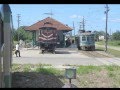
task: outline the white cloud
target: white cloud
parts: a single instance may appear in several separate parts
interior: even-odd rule
[[[111,19],[108,21],[115,22],[120,22],[120,21],[119,17],[118,19]]]
[[[82,18],[84,17],[79,15],[73,14],[75,15],[70,16],[70,18]]]
[[[120,22],[120,18],[115,18],[117,19],[113,18],[108,18],[108,21],[111,22]],[[105,21],[106,19],[106,17],[104,17],[101,19]]]

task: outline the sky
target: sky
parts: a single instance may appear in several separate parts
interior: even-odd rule
[[[80,22],[82,22],[84,16],[85,22],[85,30],[98,31],[105,31],[106,21],[106,14],[104,13],[106,10],[105,6],[107,5],[105,4],[9,4],[12,12],[13,20],[13,25],[16,30],[18,27],[18,19],[17,15],[20,14],[20,26],[29,26],[35,23],[48,17],[51,17],[50,15],[44,13],[50,13],[52,10],[53,15],[52,16],[52,18],[57,20],[66,25],[66,24],[72,28],[73,28],[73,21],[74,23],[75,29],[75,33],[76,35],[78,31],[80,26]],[[117,31],[120,31],[120,4],[108,4],[109,9],[108,14],[108,27],[107,31],[110,35],[111,34]],[[74,30],[73,29],[72,34],[74,34]]]

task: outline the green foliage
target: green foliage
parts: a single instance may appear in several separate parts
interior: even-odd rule
[[[12,37],[13,35],[13,40],[16,41],[18,40],[18,35],[16,30],[14,29],[13,28]]]
[[[120,31],[116,31],[116,32],[112,34],[113,41],[114,40],[120,40]]]
[[[26,31],[24,30],[25,26],[22,26],[17,30],[14,29],[13,32],[13,40],[16,41],[18,40],[18,35],[19,37],[19,41],[20,39],[25,41],[26,40],[32,40],[32,33],[31,33],[28,31]]]
[[[93,31],[93,32],[95,35],[95,40],[98,41],[99,41],[99,36],[105,36],[105,32],[103,31]]]

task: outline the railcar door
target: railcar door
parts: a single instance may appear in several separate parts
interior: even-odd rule
[[[4,37],[3,26],[3,22],[0,16],[0,87],[3,87],[3,49]]]

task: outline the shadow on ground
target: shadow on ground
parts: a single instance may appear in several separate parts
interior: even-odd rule
[[[95,51],[105,51],[100,49],[99,49],[95,49]]]
[[[95,49],[95,51],[105,51],[100,49],[99,49]],[[81,50],[84,51],[93,51],[91,50]]]
[[[66,51],[55,51],[55,53],[49,52],[44,52],[43,54],[72,54],[70,52]],[[41,54],[43,53],[39,53]]]
[[[72,54],[70,52],[66,51],[55,51],[55,54]]]
[[[63,88],[61,87],[65,85],[59,80],[65,77],[61,76],[56,76],[53,74],[45,74],[37,72],[13,72],[12,75],[12,88]]]

